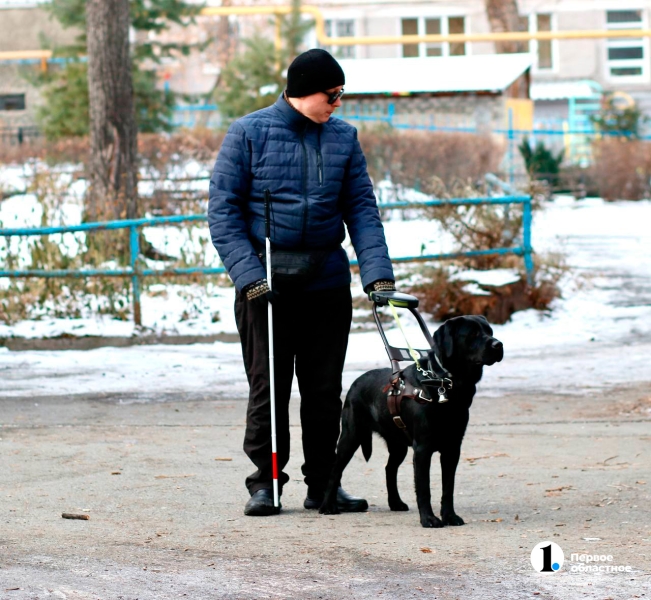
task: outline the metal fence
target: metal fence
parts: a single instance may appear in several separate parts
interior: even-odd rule
[[[172,117],[172,125],[176,128],[185,128],[192,129],[198,127],[219,128],[223,126],[224,122],[216,104],[206,104],[204,105],[178,105],[174,107]]]
[[[125,277],[131,279],[133,315],[135,324],[142,325],[141,301],[141,279],[145,277],[221,274],[226,272],[223,267],[194,267],[155,269],[146,268],[140,260],[140,228],[147,226],[154,226],[185,222],[207,222],[206,215],[186,215],[91,223],[67,226],[32,228],[0,229],[0,237],[29,236],[42,236],[66,233],[129,229],[130,262],[128,267],[115,269],[70,269],[48,270],[31,269],[21,270],[0,270],[0,277],[19,278],[37,277],[50,278]],[[523,204],[523,233],[521,243],[514,247],[451,253],[401,257],[393,257],[392,261],[397,263],[420,262],[480,256],[515,254],[523,257],[528,283],[533,284],[533,268],[531,238],[531,222],[532,216],[530,196],[509,195],[495,198],[462,198],[446,200],[436,200],[414,203],[402,202],[386,203],[378,206],[382,211],[399,209],[438,206],[454,206],[491,204],[498,205]],[[357,261],[352,260],[350,265],[357,265]]]
[[[26,143],[30,143],[41,138],[41,132],[36,126],[25,126],[24,127],[4,128],[0,128],[0,144],[7,145],[21,145]]]

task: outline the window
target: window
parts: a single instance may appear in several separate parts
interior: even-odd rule
[[[5,95],[0,95],[0,111],[6,111],[25,110],[26,106],[25,98],[25,94],[9,94]]]
[[[606,45],[606,60],[608,77],[620,81],[640,81],[648,78],[648,67],[645,58],[648,54],[648,40],[641,38],[608,38]],[[620,30],[645,29],[643,10],[615,10],[606,12],[606,27],[610,30]]]
[[[418,19],[410,18],[408,19],[402,19],[402,36],[411,35],[418,35]],[[419,44],[403,44],[403,57],[419,57]]]
[[[535,70],[540,72],[553,71],[557,66],[555,59],[556,51],[556,41],[550,40],[531,40],[531,42],[525,42],[524,47],[525,51],[533,53],[536,57]],[[521,29],[532,33],[553,31],[553,15],[546,13],[542,13],[521,17]]]
[[[536,40],[537,52],[537,66],[538,70],[550,70],[554,67],[553,63],[552,40]],[[535,19],[536,25],[536,32],[548,32],[552,31],[552,14],[537,14]]]
[[[403,36],[410,35],[437,35],[460,34],[465,33],[465,17],[422,17],[418,18],[401,18],[401,32]],[[417,57],[421,56],[436,57],[466,55],[466,43],[422,43],[418,44],[403,44],[402,57]]]
[[[450,17],[448,20],[448,34],[461,34],[465,33],[465,17]],[[450,43],[449,54],[452,56],[461,56],[466,54],[465,47],[465,43]]]
[[[324,21],[325,32],[328,37],[351,37],[355,36],[355,21],[351,19],[339,19],[337,20],[329,19]],[[356,58],[356,46],[324,46],[324,48],[338,58]]]

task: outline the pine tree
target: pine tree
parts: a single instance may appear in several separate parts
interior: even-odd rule
[[[273,42],[258,34],[253,37],[242,41],[245,50],[237,54],[233,60],[222,70],[219,87],[216,92],[216,97],[221,115],[228,121],[273,104],[279,92],[283,89],[284,79],[276,66],[276,55]]]
[[[139,31],[161,33],[172,23],[184,25],[191,23],[202,7],[179,0],[129,0],[130,24],[135,31],[137,40],[132,46],[132,76],[138,129],[142,132],[168,131],[175,101],[172,93],[156,88],[156,71],[144,68],[145,64],[159,63],[163,58],[180,54],[187,55],[194,46],[185,44],[165,44],[149,39],[148,35],[138,35]],[[87,54],[86,0],[53,0],[48,6],[53,16],[65,27],[75,27],[80,32],[73,45],[54,49],[54,55],[68,60],[62,68],[52,67],[47,73],[38,77],[34,82],[43,86],[42,95],[45,101],[37,116],[47,139],[54,139],[69,135],[85,135],[89,133],[89,121],[87,77],[88,69],[84,58]]]
[[[599,131],[606,134],[624,137],[625,138],[640,138],[640,129],[649,122],[649,118],[640,110],[636,104],[621,106],[617,101],[617,96],[612,93],[607,93],[602,103],[602,108],[599,114],[591,117],[591,120]]]
[[[234,57],[222,70],[214,96],[222,116],[228,121],[273,104],[286,83],[285,69],[299,53],[305,36],[313,26],[313,20],[303,20],[300,10],[301,0],[292,0],[293,11],[281,20],[281,34],[284,44],[280,51],[275,50],[273,42],[259,33],[248,39],[242,40],[243,50]]]
[[[558,185],[560,172],[560,168],[564,158],[564,149],[556,155],[548,148],[542,142],[538,142],[535,147],[530,144],[529,140],[526,136],[518,148],[524,160],[528,172],[531,178],[538,180],[547,180],[553,189]]]

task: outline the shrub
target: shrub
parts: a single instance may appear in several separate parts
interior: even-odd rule
[[[84,137],[70,137],[51,142],[43,138],[38,138],[32,141],[17,145],[0,144],[0,164],[23,164],[31,160],[40,160],[52,165],[67,163],[79,164],[85,162],[89,148],[88,139]]]
[[[594,168],[594,177],[599,195],[606,200],[640,200],[651,196],[649,180],[651,176],[651,143],[637,140],[629,140],[621,138],[607,138],[594,142],[593,149],[595,163]]]
[[[526,168],[530,177],[537,180],[545,180],[553,187],[558,186],[560,166],[563,161],[564,155],[564,149],[555,156],[552,151],[545,146],[543,142],[538,142],[533,148],[530,144],[529,140],[526,136],[518,148],[525,162]]]
[[[183,166],[189,161],[196,161],[207,166],[212,166],[224,138],[225,133],[205,128],[204,129],[182,130],[171,135],[147,134],[141,134],[138,138],[138,146],[141,165],[142,169],[156,172],[160,174],[167,174]]]
[[[425,268],[422,272],[423,281],[412,287],[407,291],[419,298],[421,311],[431,314],[437,322],[461,315],[484,315],[491,323],[500,324],[508,322],[514,312],[532,308],[542,311],[550,311],[552,300],[561,297],[559,281],[568,270],[561,255],[557,254],[535,256],[534,282],[532,286],[527,285],[525,272],[521,272],[519,280],[502,286],[482,285],[467,286],[473,280],[451,279],[450,274],[461,267],[459,260],[447,267]],[[503,257],[501,266],[517,267],[513,257]],[[479,288],[480,294],[475,289]]]
[[[601,111],[598,115],[591,117],[591,120],[599,131],[606,133],[615,134],[627,137],[634,138],[640,137],[640,130],[650,119],[640,110],[636,104],[622,106],[618,104],[618,98],[616,94],[611,92],[607,94],[604,99]]]
[[[504,145],[490,136],[465,133],[423,132],[401,132],[385,127],[359,130],[359,139],[367,160],[369,173],[375,182],[381,181],[389,174],[392,182],[409,188],[416,188],[427,194],[435,193],[441,181],[447,186],[451,186],[456,180],[475,181],[481,178],[488,172],[496,172],[504,155]]]
[[[162,171],[176,167],[186,161],[193,160],[211,165],[216,157],[224,136],[224,132],[206,129],[182,130],[173,134],[139,134],[138,139],[138,149],[142,165],[146,167],[154,167]],[[42,160],[51,165],[69,163],[83,165],[87,160],[89,149],[88,137],[69,137],[54,141],[48,141],[44,138],[39,138],[31,142],[18,145],[0,145],[0,164],[21,164],[33,159]]]

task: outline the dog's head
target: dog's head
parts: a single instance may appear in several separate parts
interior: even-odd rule
[[[494,337],[492,329],[485,317],[481,316],[461,316],[447,320],[434,334],[434,339],[444,365],[463,364],[473,364],[478,366],[491,365],[501,361],[504,353],[502,343]]]

